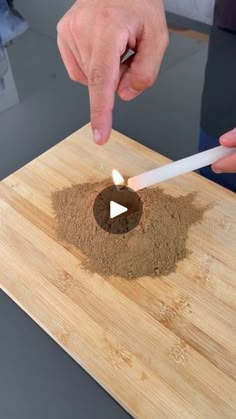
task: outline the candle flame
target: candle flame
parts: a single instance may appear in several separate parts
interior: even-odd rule
[[[120,185],[125,185],[125,181],[121,174],[115,169],[113,169],[112,174],[113,181],[115,185],[122,186]]]

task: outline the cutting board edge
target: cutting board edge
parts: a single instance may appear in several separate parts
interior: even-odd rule
[[[72,351],[57,338],[54,333],[50,332],[49,328],[43,324],[43,322],[37,320],[35,315],[21,303],[14,295],[11,291],[8,291],[0,282],[0,290],[6,294],[29,318],[45,333],[67,354],[91,377],[95,380],[96,383],[104,389],[106,393],[112,397],[114,401],[118,403],[126,412],[132,416],[136,414],[136,412],[130,410],[129,406],[120,399],[115,393],[115,392],[110,389],[103,383],[99,379],[96,374],[93,373],[90,369],[86,367],[82,361],[72,354]]]

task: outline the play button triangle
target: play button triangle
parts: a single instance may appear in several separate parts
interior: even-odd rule
[[[126,234],[135,228],[138,224],[142,216],[142,210],[143,208],[141,199],[137,193],[126,187],[118,188],[114,185],[104,188],[96,197],[93,208],[94,217],[99,227],[110,234]]]
[[[128,208],[117,203],[113,201],[110,201],[110,217],[111,219],[116,217],[128,211]]]

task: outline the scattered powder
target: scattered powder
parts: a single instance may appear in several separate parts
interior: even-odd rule
[[[109,234],[98,226],[93,216],[93,206],[96,196],[106,187],[111,184],[107,181],[97,183],[86,183],[77,185],[55,192],[52,196],[52,201],[57,221],[59,238],[77,247],[87,256],[84,267],[89,270],[107,276],[113,275],[128,278],[135,278],[145,276],[155,276],[166,275],[174,271],[178,262],[184,259],[187,255],[186,243],[189,229],[192,225],[200,221],[206,208],[198,208],[194,203],[194,194],[190,194],[176,198],[166,194],[160,188],[140,190],[139,195],[143,203],[143,215],[139,225],[133,230],[125,234]]]

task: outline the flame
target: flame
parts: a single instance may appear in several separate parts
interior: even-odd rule
[[[115,169],[113,169],[112,172],[112,176],[114,184],[119,186],[121,185],[125,185],[125,181],[121,174]]]

